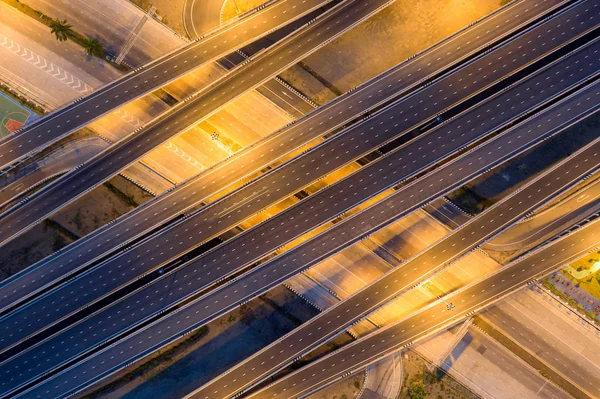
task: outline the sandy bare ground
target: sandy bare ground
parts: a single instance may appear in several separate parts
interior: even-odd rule
[[[98,385],[83,393],[78,397],[91,398],[143,398],[162,399],[182,397],[196,389],[226,369],[270,343],[315,315],[317,311],[285,288],[281,286],[258,298],[207,325],[207,331],[196,339],[185,337],[153,355],[115,375],[112,379],[105,381],[103,390],[98,391]]]
[[[88,234],[92,231],[134,208],[135,204],[141,204],[152,197],[122,177],[118,176],[109,181],[109,185],[101,185],[73,203],[69,205],[48,220],[36,226],[31,230],[5,245],[0,253],[0,281],[22,270],[74,241],[78,237]]]
[[[375,76],[466,26],[470,23],[498,8],[500,4],[499,0],[422,0],[417,2],[409,0],[397,0],[396,2],[330,44],[304,60],[305,64],[334,86],[334,90],[328,89],[316,79],[307,78],[306,70],[296,66],[282,74],[283,78],[321,104],[335,97],[335,89],[344,92]]]

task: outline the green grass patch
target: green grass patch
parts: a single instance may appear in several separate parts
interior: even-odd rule
[[[31,112],[23,106],[18,103],[13,102],[10,98],[5,97],[4,95],[0,95],[0,138],[10,135],[20,128],[29,119]]]
[[[10,97],[24,106],[30,109],[34,112],[39,115],[43,115],[47,112],[45,110],[25,97],[19,94],[6,85],[1,83],[0,84],[0,91],[6,95]]]
[[[545,378],[553,382],[573,397],[577,399],[591,399],[591,398],[552,369],[539,359],[526,350],[520,345],[478,316],[473,317],[473,323],[486,332],[489,336],[507,349],[532,367],[541,374]]]

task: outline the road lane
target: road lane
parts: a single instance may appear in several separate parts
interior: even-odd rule
[[[229,74],[222,77],[192,99],[176,106],[167,114],[156,119],[147,126],[137,130],[76,169],[37,192],[23,202],[0,215],[0,246],[8,242],[118,173],[170,138],[193,127],[202,120],[209,117],[230,102],[262,84],[301,59],[315,51],[395,0],[348,0],[341,4],[289,39],[275,45]]]
[[[232,24],[224,26],[205,37],[154,61],[101,88],[80,100],[60,108],[21,130],[0,140],[0,168],[4,168],[27,155],[53,142],[82,127],[117,107],[121,106],[188,73],[252,42],[326,4],[330,0],[278,0],[274,4]]]
[[[190,397],[197,399],[222,398],[231,397],[258,383],[331,338],[344,331],[356,322],[426,279],[431,277],[452,262],[481,245],[485,241],[498,234],[524,216],[576,184],[591,173],[598,169],[597,157],[600,151],[600,138],[596,143],[574,154],[514,192],[495,205],[408,260],[398,267],[381,276],[341,302],[314,317],[270,346],[237,365],[201,388]],[[599,92],[600,85],[594,89]],[[599,94],[595,101],[600,100]]]
[[[494,303],[499,299],[524,286],[533,279],[540,278],[565,265],[583,256],[600,244],[600,223],[594,222],[558,240],[552,241],[528,256],[517,260],[484,279],[465,288],[448,295],[444,299],[424,308],[418,313],[360,339],[277,381],[273,384],[249,396],[253,398],[294,399],[305,396],[352,373],[356,373],[381,358],[410,345],[414,342],[457,323],[466,317]],[[455,306],[454,311],[449,312],[445,302],[452,302]]]
[[[488,42],[498,40],[521,26],[546,14],[562,3],[557,1],[524,0],[506,7],[411,59],[393,68],[352,91],[316,110],[306,117],[240,152],[233,157],[169,192],[139,207],[116,221],[79,240],[62,251],[36,264],[32,267],[0,284],[0,309],[4,310],[35,294],[47,286],[68,276],[115,248],[119,248],[133,239],[154,229],[222,190],[228,185],[253,173],[302,146],[348,122],[354,117],[396,96],[400,96],[421,85],[438,73],[484,47]]]
[[[0,323],[0,344],[2,349],[6,349],[33,333],[52,324],[81,307],[101,297],[174,257],[179,255],[237,224],[267,206],[301,189],[322,175],[355,159],[396,136],[397,132],[409,131],[424,118],[437,112],[436,106],[405,115],[403,110],[413,108],[401,101],[378,117],[374,117],[265,175],[254,184],[247,185],[228,197],[209,206],[164,232],[85,274],[2,319]],[[442,151],[431,150],[452,131],[453,126],[460,130],[461,123],[485,112],[476,109],[437,131],[420,138],[396,154],[396,163],[385,168],[393,172],[395,180],[380,180],[375,192],[359,191],[361,184],[346,182],[345,192],[348,197],[354,192],[361,192],[350,201],[331,208],[324,214],[317,214],[305,225],[294,230],[294,238],[315,227],[317,219],[322,223],[351,208],[373,195],[422,170],[475,140],[481,139],[482,135],[546,99],[546,95],[556,94],[570,85],[569,81],[564,81],[544,93],[538,93],[499,118],[461,135]],[[505,59],[516,48],[540,35],[542,31],[552,37],[559,35],[569,27],[568,20],[575,26],[587,29],[574,15],[583,13],[577,8],[549,23],[512,42],[506,46],[469,65],[460,71],[406,100],[415,105],[431,99],[434,93],[447,99],[438,101],[438,107],[453,104],[463,97],[502,76],[505,70],[498,68],[495,73],[482,72],[482,66]],[[293,212],[309,212],[326,198],[331,198],[329,191],[324,190]],[[257,253],[245,259],[248,264],[273,249],[257,248]],[[541,74],[521,89],[525,93],[545,79]],[[397,175],[403,156],[414,159],[409,170],[405,165]],[[220,248],[219,252],[235,251],[237,245],[235,241]],[[534,46],[528,53],[532,58],[545,50]],[[464,88],[456,89],[457,84],[470,76],[469,84],[464,83]],[[563,61],[555,70],[568,69],[568,64]],[[366,170],[354,180],[361,181],[370,171]],[[374,135],[367,134],[377,127],[382,132]],[[203,280],[203,289],[212,282]],[[431,153],[427,156],[420,156],[421,151]],[[289,176],[297,177],[292,185]],[[516,65],[510,62],[509,72]],[[397,117],[407,116],[399,123]],[[497,105],[505,100],[496,98]],[[586,76],[588,69],[579,72]],[[346,152],[340,152],[339,148],[347,148]],[[503,97],[510,98],[511,94],[505,93]],[[182,241],[177,237],[190,237]],[[277,191],[268,189],[277,186]]]
[[[442,195],[441,191],[451,189],[448,184],[461,185],[464,181],[456,181],[454,174],[458,171],[469,179],[486,170],[488,166],[528,148],[532,140],[538,140],[564,118],[563,123],[567,123],[578,112],[569,106],[573,104],[566,101],[553,109],[553,117],[549,119],[547,114],[541,114],[507,133],[452,162],[450,166],[444,167],[367,209],[337,224],[329,230],[239,278],[230,283],[108,347],[100,351],[73,367],[82,373],[77,379],[99,378],[162,346],[189,330],[198,326],[276,285],[300,271],[359,239],[363,236],[400,216],[396,205],[402,204],[408,212],[415,194],[420,204],[412,204],[412,210],[430,199]],[[229,255],[233,262],[246,254],[229,251],[220,254],[214,250],[200,262],[191,262],[187,269],[169,276],[129,297],[124,301],[93,317],[0,367],[4,385],[15,384],[47,368],[50,362],[73,359],[90,340],[105,339],[105,332],[114,335],[124,326],[129,326],[153,309],[163,309],[175,295],[182,296],[193,292],[200,280],[214,277],[213,272],[230,263],[224,256]],[[593,98],[586,93],[570,97],[570,101],[585,103],[583,107],[597,107],[600,92],[595,92]],[[275,232],[273,236],[258,236],[269,245],[278,245],[273,241],[281,232]],[[58,348],[57,343],[67,339],[71,345]],[[252,240],[246,242],[254,246],[261,245]],[[333,197],[343,200],[344,193]],[[588,54],[580,53],[585,60]],[[212,266],[208,273],[205,266]],[[300,222],[296,217],[292,223]],[[340,244],[340,238],[347,241]],[[381,170],[384,176],[388,171]],[[333,204],[323,204],[327,207]]]

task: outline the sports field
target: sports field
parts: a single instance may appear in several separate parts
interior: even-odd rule
[[[18,130],[27,121],[31,114],[31,111],[23,107],[1,93],[0,94],[0,139]]]

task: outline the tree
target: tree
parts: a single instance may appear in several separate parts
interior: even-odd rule
[[[56,37],[57,40],[62,41],[66,41],[69,35],[72,34],[72,25],[69,24],[66,19],[64,20],[54,20],[50,23],[51,31]]]
[[[82,43],[86,53],[87,54],[91,56],[102,57],[104,56],[104,47],[102,43],[96,38],[87,38]]]
[[[422,383],[413,383],[408,389],[408,395],[410,399],[425,399],[428,394],[428,393],[425,387]]]

